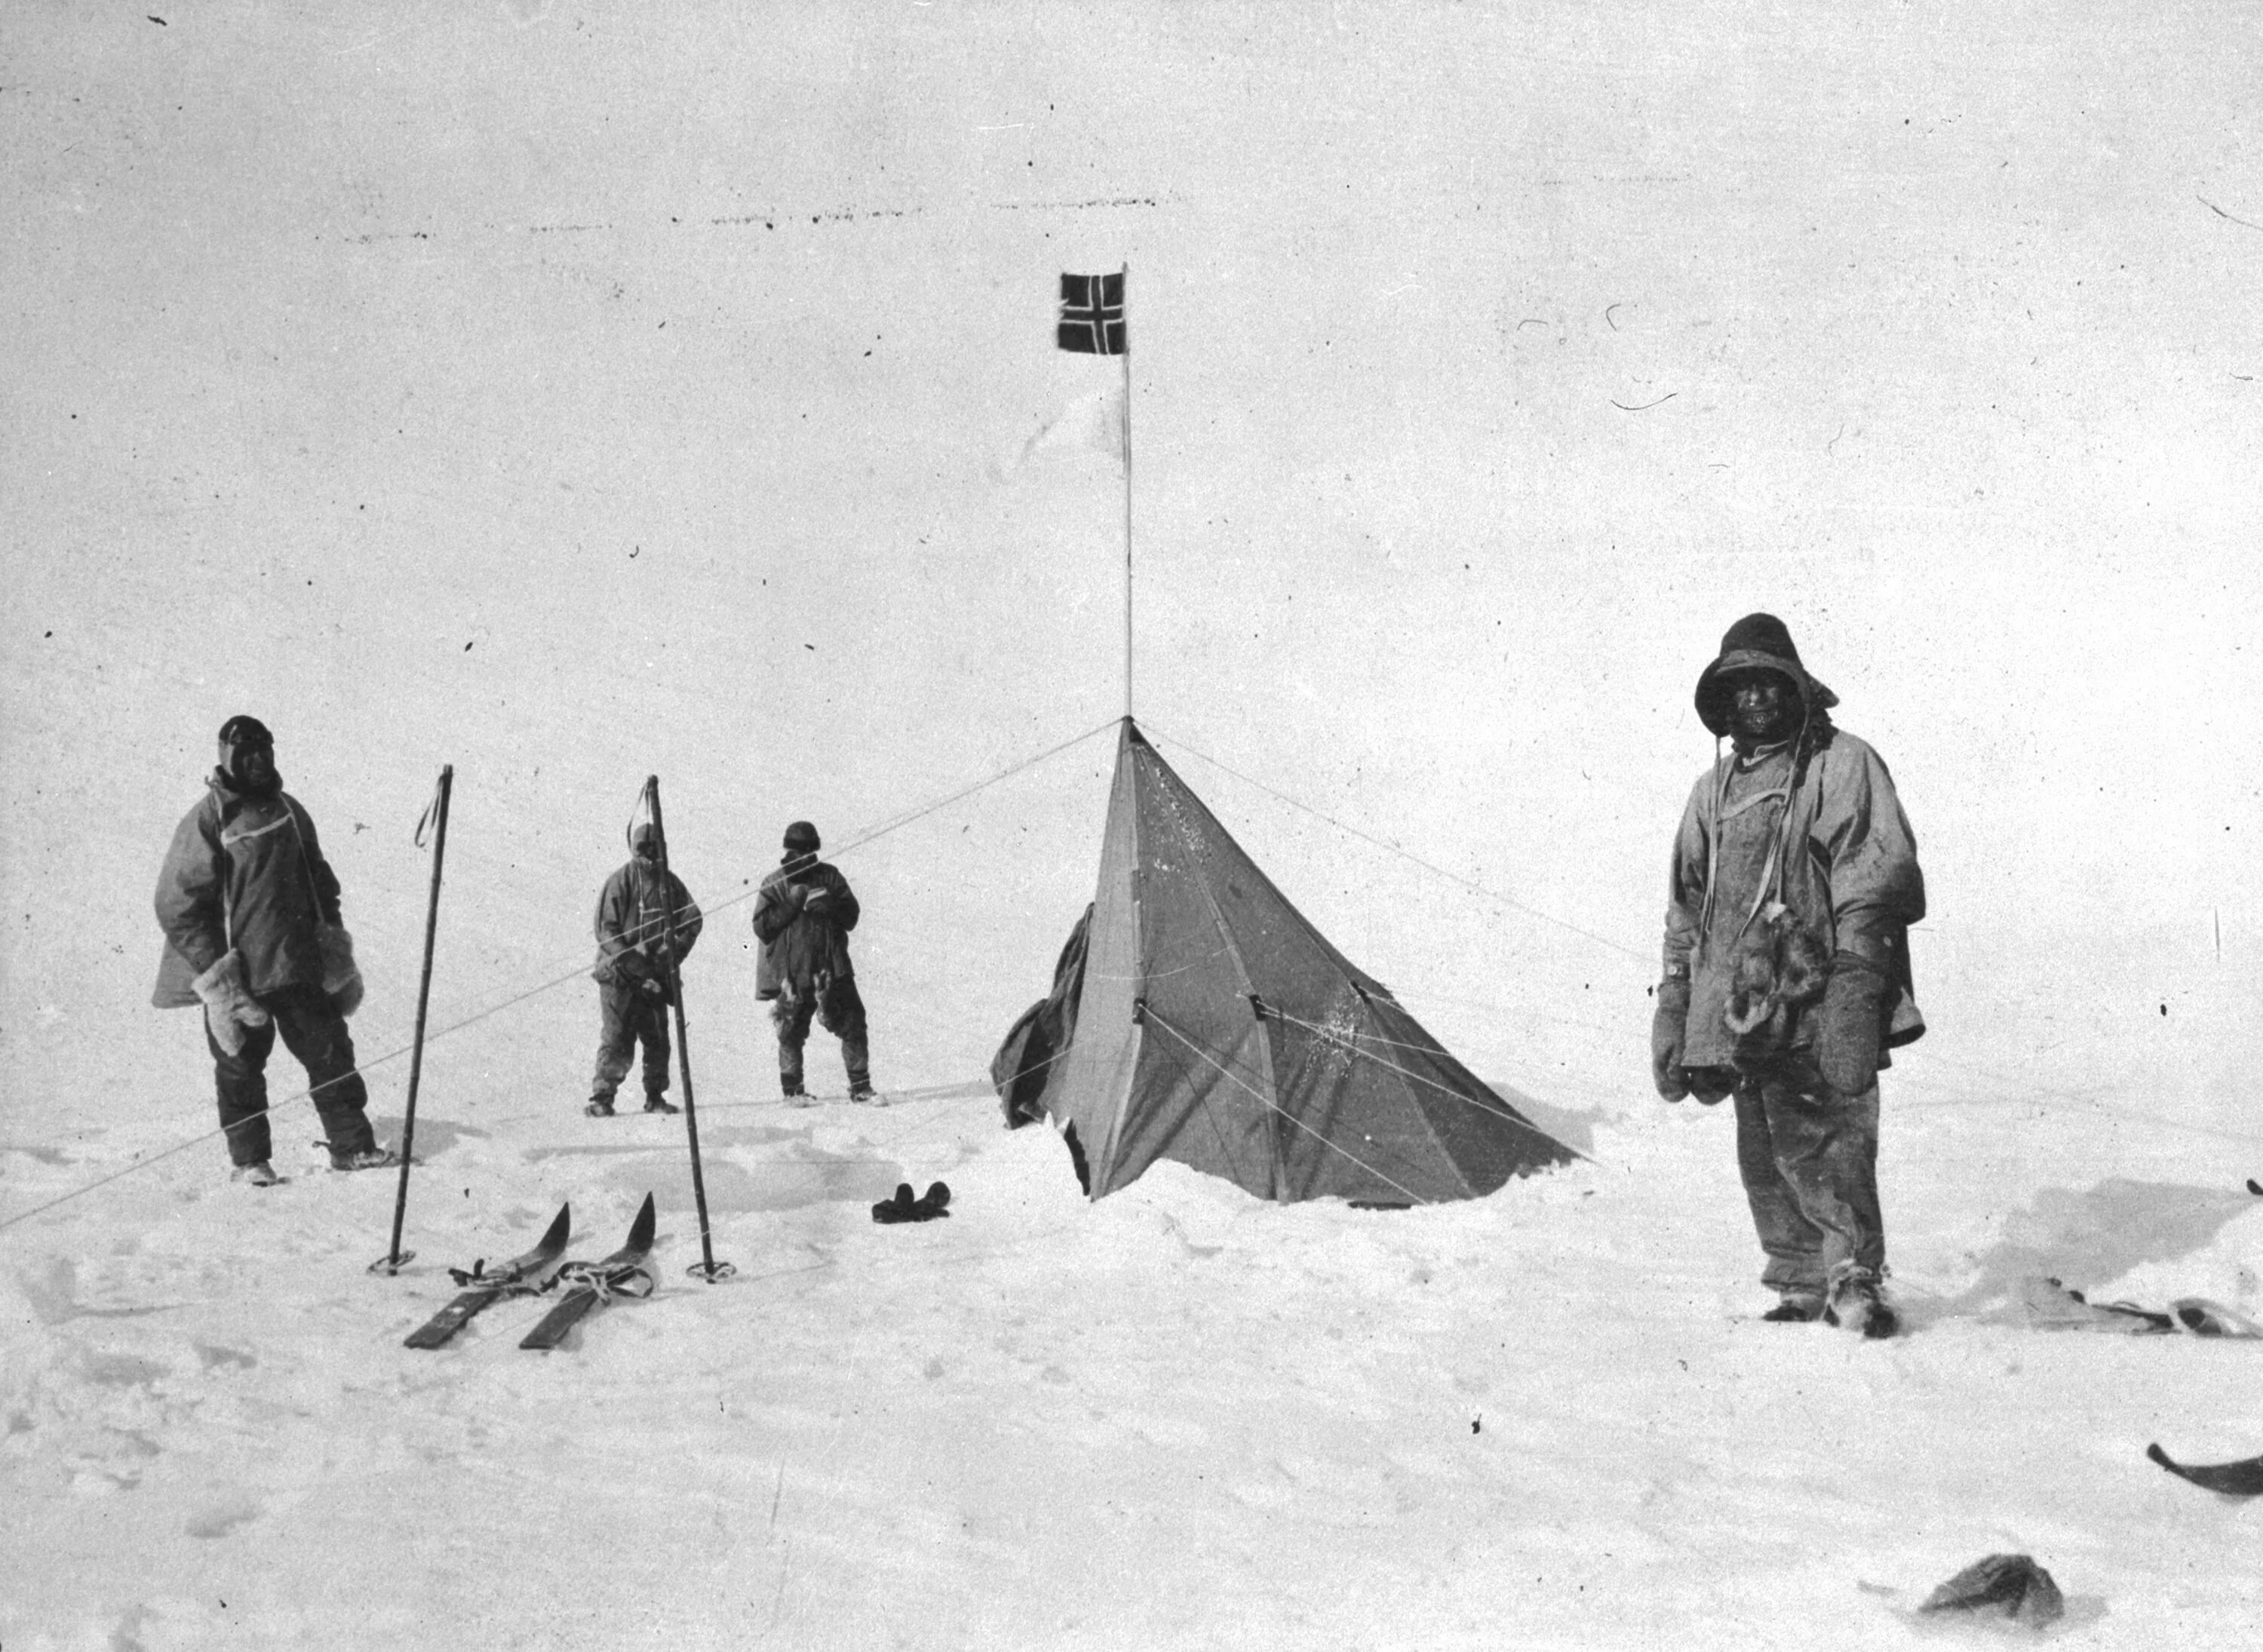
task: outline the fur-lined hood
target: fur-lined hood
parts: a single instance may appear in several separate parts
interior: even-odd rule
[[[1748,615],[1733,624],[1724,634],[1718,656],[1703,670],[1695,692],[1695,706],[1703,725],[1718,739],[1730,733],[1732,707],[1726,678],[1732,672],[1756,669],[1772,670],[1789,682],[1801,699],[1804,722],[1811,729],[1827,722],[1827,712],[1838,704],[1837,695],[1804,668],[1786,625],[1775,616],[1762,612]]]

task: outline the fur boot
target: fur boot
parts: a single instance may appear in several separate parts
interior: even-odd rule
[[[342,926],[325,924],[320,931],[319,942],[323,968],[322,989],[342,1017],[351,1017],[361,1003],[365,988],[355,960],[351,934]]]
[[[215,1042],[230,1056],[241,1054],[246,1028],[268,1024],[269,1013],[249,995],[242,953],[232,948],[192,982],[192,989],[204,1004],[206,1025]]]

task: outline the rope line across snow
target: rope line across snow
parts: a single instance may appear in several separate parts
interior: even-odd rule
[[[1040,764],[1117,726],[1114,718],[934,801],[885,821],[851,838],[833,852],[842,856]],[[247,1119],[234,1126],[221,1125],[199,1133],[18,1213],[0,1219],[0,1233],[253,1122]],[[586,975],[589,965],[578,957],[572,967],[426,1035],[425,1043],[430,1046]],[[320,1085],[306,1087],[270,1103],[263,1117],[271,1120],[283,1110],[311,1098]],[[354,1071],[364,1074],[410,1054],[412,1045],[402,1045],[358,1062]],[[754,897],[760,890],[751,889],[719,902],[706,911],[718,913]],[[645,927],[657,931],[664,921],[656,917]]]

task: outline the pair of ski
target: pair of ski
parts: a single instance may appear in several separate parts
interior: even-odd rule
[[[546,1350],[557,1348],[572,1329],[594,1308],[621,1296],[649,1296],[654,1283],[644,1266],[653,1245],[656,1223],[655,1202],[648,1192],[623,1246],[598,1261],[560,1263],[570,1235],[570,1205],[563,1206],[537,1245],[524,1254],[488,1269],[482,1259],[471,1270],[449,1270],[458,1286],[467,1287],[404,1341],[405,1347],[430,1350],[445,1345],[475,1315],[505,1297],[544,1293],[554,1286],[564,1286],[564,1294],[520,1342],[521,1349]]]

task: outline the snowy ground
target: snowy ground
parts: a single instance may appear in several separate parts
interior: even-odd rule
[[[527,1096],[426,1122],[410,1208],[415,1263],[393,1280],[363,1272],[385,1249],[391,1179],[331,1177],[310,1150],[280,1156],[293,1179],[267,1193],[225,1184],[208,1146],[8,1233],[4,1547],[12,1562],[0,1632],[8,1648],[485,1644],[528,1647],[1898,1646],[1926,1638],[1909,1613],[1932,1586],[1983,1553],[2032,1552],[2066,1593],[2068,1645],[2243,1647],[2263,1614],[2252,1552],[2263,1505],[2238,1506],[2169,1478],[2143,1459],[2149,1440],[2202,1461],[2263,1453],[2254,1344],[2036,1330],[2006,1312],[2016,1281],[2047,1270],[2100,1296],[2204,1294],[2258,1310],[2263,1209],[2208,1151],[2133,1163],[2094,1110],[2070,1105],[2042,1119],[2064,1168],[2120,1157],[2121,1174],[2037,1183],[2004,1221],[1986,1217],[1990,1125],[1919,1107],[1892,1117],[1884,1173],[1912,1335],[1890,1345],[1765,1323],[1723,1114],[1646,1104],[1616,1115],[1542,1114],[1593,1157],[1472,1204],[1399,1214],[1271,1206],[1171,1165],[1088,1207],[1050,1131],[1003,1132],[992,1103],[963,1086],[916,1090],[891,1110],[719,1103],[702,1112],[714,1249],[740,1272],[712,1287],[683,1274],[699,1253],[681,1122],[586,1119]],[[524,1247],[570,1198],[581,1255],[611,1247],[647,1189],[662,1209],[657,1295],[601,1313],[553,1355],[516,1348],[539,1305],[506,1301],[436,1353],[400,1340],[452,1293],[443,1267]],[[5,1164],[13,1201],[54,1197],[127,1162],[144,1134],[122,1129],[62,1152],[14,1143]],[[868,1202],[940,1177],[956,1195],[947,1221],[878,1227]]]
[[[1910,1618],[1931,1586],[1988,1552],[2031,1552],[2066,1592],[2065,1645],[2245,1647],[2263,1639],[2262,1515],[2161,1474],[2144,1446],[2206,1462],[2263,1453],[2257,1344],[2039,1330],[2014,1306],[2035,1277],[2158,1307],[2189,1293],[2260,1314],[2263,799],[2254,780],[2263,470],[2256,19],[2238,4],[1236,6],[309,0],[141,6],[0,6],[0,286],[10,294],[0,467],[0,1648],[184,1647],[1891,1647],[1981,1634]],[[1289,897],[1454,1049],[1589,1158],[1471,1205],[1399,1214],[1268,1206],[1169,1167],[1091,1206],[1047,1132],[1004,1133],[980,1076],[1092,890],[1122,663],[1123,472],[1030,438],[1117,370],[1052,348],[1059,274],[1132,267],[1140,721]],[[1688,696],[1723,628],[1768,608],[1894,769],[1933,896],[1912,949],[1931,1032],[1887,1075],[1883,1189],[1907,1337],[1884,1345],[1767,1323],[1724,1114],[1650,1098],[1645,1051],[1667,842],[1710,746]],[[151,880],[226,717],[259,714],[341,877],[370,992],[354,1027],[385,1133],[401,1119],[429,865],[410,833],[442,763],[457,773],[404,1273],[380,1279],[393,1183],[321,1171],[303,1102],[278,1124],[280,1188],[229,1185],[193,1015],[152,1011]],[[646,775],[662,776],[675,862],[712,919],[686,977],[716,1250],[739,1274],[703,1286],[681,1121],[588,1119],[589,907]],[[868,915],[855,943],[888,1111],[777,1107],[746,906],[792,818],[817,819]],[[517,1349],[536,1304],[502,1305],[436,1354],[401,1347],[463,1265],[522,1247],[570,1199],[581,1256],[612,1245],[647,1189],[661,1206],[660,1293],[605,1311],[552,1356]],[[948,1221],[876,1227],[871,1201],[943,1178]]]

